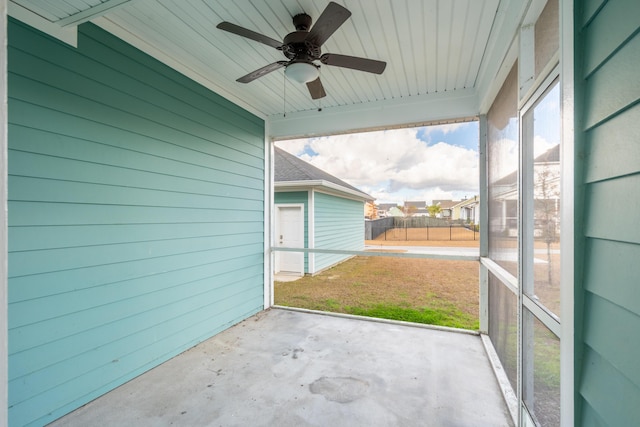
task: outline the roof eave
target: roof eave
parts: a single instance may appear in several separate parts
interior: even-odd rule
[[[278,181],[274,183],[275,190],[300,190],[304,188],[324,189],[331,193],[337,193],[340,195],[346,195],[359,200],[367,201],[371,200],[371,201],[375,200],[373,197],[365,193],[357,191],[347,188],[326,180],[304,180],[302,181]]]

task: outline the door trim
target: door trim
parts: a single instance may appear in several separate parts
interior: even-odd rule
[[[298,231],[302,237],[303,243],[305,238],[304,231],[304,203],[285,203],[281,204],[275,204],[275,210],[274,245],[278,247],[278,237],[280,230],[280,226],[281,208],[295,208],[299,209],[301,215],[300,228]],[[275,251],[274,274],[279,273],[280,271],[280,257],[284,252]],[[304,262],[305,254],[302,252],[302,261],[300,264],[300,269],[299,273],[302,277],[305,273],[304,268]],[[301,247],[304,248],[304,242]]]

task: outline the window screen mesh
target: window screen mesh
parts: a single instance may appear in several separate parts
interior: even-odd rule
[[[487,115],[488,127],[488,175],[489,217],[489,257],[516,277],[518,268],[517,259],[517,244],[518,228],[517,221],[519,196],[518,187],[518,167],[519,161],[518,138],[517,85],[517,62],[513,67]]]
[[[517,296],[499,281],[493,274],[489,273],[489,336],[496,351],[513,389],[517,391],[517,300]]]

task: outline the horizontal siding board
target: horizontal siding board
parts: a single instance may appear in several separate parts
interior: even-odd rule
[[[186,150],[195,152],[200,155],[213,156],[233,161],[240,167],[247,168],[251,167],[259,171],[263,169],[263,163],[259,158],[244,154],[236,150],[217,144],[210,134],[196,130],[186,133],[175,127],[175,117],[166,117],[162,119],[149,119],[119,108],[110,106],[24,77],[10,73],[13,88],[21,93],[19,97],[9,93],[10,99],[17,99],[36,106],[46,106],[51,100],[55,100],[57,111],[73,117],[79,117],[119,129],[139,134],[180,147]],[[113,92],[106,89],[100,95],[105,96],[109,94],[113,97]],[[120,102],[131,102],[133,101],[124,99]]]
[[[263,308],[264,248],[264,121],[211,92],[91,24],[81,26],[78,49],[71,48],[11,19],[9,26],[9,297],[9,415],[11,425],[44,425]]]
[[[83,366],[91,366],[91,360],[86,358],[98,348],[114,347],[112,351],[105,351],[103,357],[109,357],[109,353],[126,354],[129,348],[135,348],[136,339],[150,329],[160,326],[157,321],[158,312],[165,311],[176,314],[172,317],[168,316],[161,324],[168,328],[172,324],[175,329],[190,322],[188,315],[199,310],[203,316],[207,316],[206,306],[212,313],[227,306],[231,307],[235,304],[228,299],[241,298],[244,292],[257,292],[251,283],[261,273],[254,271],[237,275],[234,281],[224,286],[214,286],[215,282],[211,280],[196,281],[181,286],[182,290],[194,291],[188,294],[179,294],[179,289],[167,289],[166,293],[177,298],[171,303],[153,307],[149,298],[140,297],[117,302],[88,312],[82,311],[68,315],[63,319],[57,320],[56,324],[89,321],[90,325],[76,333],[82,340],[70,335],[41,345],[23,350],[23,357],[33,355],[33,358],[25,358],[30,364],[20,365],[18,354],[12,357],[12,362],[17,363],[18,368],[9,381],[22,381],[26,378],[36,378],[28,385],[20,386],[20,392],[29,394],[36,391],[28,387],[36,387],[39,382],[48,381],[52,383],[63,382],[64,377],[73,376],[73,364],[83,357]],[[136,310],[132,305],[139,302],[144,304],[144,310]],[[13,398],[17,401],[22,401],[17,393]],[[220,279],[227,279],[233,274],[227,274]],[[99,317],[102,321],[95,320],[89,316]],[[122,327],[126,328],[127,334],[122,333]],[[43,358],[43,353],[50,356]]]
[[[274,202],[279,204],[294,203],[298,203],[298,204],[302,203],[306,205],[308,202],[308,191],[298,191],[288,192],[276,191],[274,197]]]
[[[167,240],[174,240],[262,233],[263,229],[263,222],[245,222],[241,223],[231,222],[219,222],[215,223],[181,224],[151,224],[129,225],[53,226],[31,227],[10,227],[8,231],[9,252],[29,251],[51,249],[86,247],[98,245],[109,245],[129,243],[152,242]]]
[[[133,371],[118,377],[114,380],[90,391],[80,396],[77,391],[84,384],[102,384],[101,380],[105,377],[104,373],[98,370],[64,385],[69,391],[68,395],[61,396],[66,399],[70,395],[75,399],[70,401],[64,400],[62,405],[41,418],[34,420],[33,425],[38,426],[46,423],[51,419],[55,419],[91,401],[114,388],[134,378],[148,370],[186,350],[204,340],[208,333],[201,339],[195,340],[183,346],[181,351],[167,353]],[[210,332],[215,334],[260,311],[253,307],[259,298],[252,300],[243,302],[238,308],[241,314],[230,320],[228,312],[213,316],[204,323],[208,325],[213,324],[223,324]],[[171,337],[161,344],[168,346],[181,343],[180,335],[193,333],[195,326]],[[144,354],[135,354],[119,360],[118,362],[131,364],[137,362],[144,362]],[[61,401],[59,394],[49,392],[47,396],[43,396],[43,400],[51,407],[50,402],[53,398]],[[111,363],[103,369],[113,371],[115,363]],[[157,352],[159,344],[147,350]],[[38,409],[37,402],[34,406]]]
[[[229,251],[239,252],[251,248],[251,245],[259,245],[263,242],[261,233],[218,237],[208,237],[174,240],[167,240],[108,245],[97,245],[84,247],[14,252],[10,252],[8,256],[11,267],[9,277],[40,274],[59,271],[92,267],[98,265],[112,264],[137,261],[151,258],[164,257],[206,251],[215,248],[223,248]]]
[[[157,257],[123,263],[99,265],[82,269],[65,270],[44,274],[40,274],[16,277],[11,280],[12,285],[9,289],[9,298],[11,302],[16,302],[36,298],[42,298],[67,292],[71,292],[81,288],[105,286],[120,282],[143,278],[153,279],[161,274],[175,273],[180,277],[188,277],[190,270],[211,264],[230,261],[237,257],[253,255],[255,263],[262,251],[257,244],[250,248],[240,247],[233,250],[226,248],[220,248],[165,257]]]
[[[211,108],[212,99],[202,100],[198,94],[194,93],[188,98],[184,98],[180,92],[184,92],[184,85],[179,85],[156,74],[149,75],[149,69],[145,67],[138,67],[137,64],[127,68],[126,74],[113,69],[113,64],[120,62],[121,54],[88,37],[82,40],[85,48],[93,49],[95,61],[95,72],[89,75],[109,77],[110,81],[117,81],[117,86],[112,88],[128,93],[129,88],[143,88],[143,97],[157,105],[170,105],[175,106],[170,111],[202,124],[213,127],[219,132],[224,133],[233,144],[238,143],[243,144],[242,150],[259,156],[263,145],[263,125],[260,120],[249,120],[245,111],[240,114],[227,108]],[[235,123],[241,123],[240,129]]]
[[[152,90],[160,97],[167,97],[167,103],[183,109],[196,109],[207,114],[210,118],[209,122],[219,129],[230,129],[229,135],[237,136],[249,131],[251,136],[262,138],[263,130],[262,120],[229,103],[217,94],[202,92],[202,87],[187,80],[179,73],[144,55],[140,55],[139,51],[123,42],[116,41],[97,28],[91,25],[81,26],[78,40],[81,50],[77,51],[64,44],[51,45],[43,41],[47,36],[36,36],[34,42],[29,43],[34,37],[27,27],[18,23],[12,30],[13,40],[19,41],[11,44],[14,49],[23,51],[57,66],[64,66],[76,73],[82,74],[92,78],[102,78],[108,82],[118,82],[114,89],[129,87],[133,88],[135,93],[147,93]],[[235,129],[228,127],[228,123],[236,122],[242,127],[240,133]],[[119,65],[126,66],[124,72]],[[126,86],[125,82],[130,82],[131,86]],[[83,52],[91,52],[90,56]],[[260,148],[261,144],[255,146]]]
[[[585,335],[584,343],[594,350],[612,366],[619,375],[623,376],[636,387],[636,396],[640,391],[640,371],[637,364],[640,359],[640,340],[628,338],[637,336],[637,332],[640,328],[640,316],[593,294],[587,294],[585,301],[585,310],[586,314],[584,327]]]
[[[173,162],[169,170],[157,167],[152,171],[144,171],[136,169],[67,158],[15,150],[10,150],[8,154],[9,158],[8,176],[17,176],[80,182],[103,185],[124,186],[135,188],[202,195],[225,197],[230,197],[236,195],[235,199],[261,200],[263,196],[263,190],[258,187],[257,182],[254,188],[243,186],[239,177],[230,175],[224,182],[216,182],[221,173],[208,170],[199,178],[194,178],[175,175],[197,175],[190,171],[193,167]],[[87,178],[88,173],[92,174],[91,179]]]
[[[627,426],[636,425],[640,417],[640,406],[637,401],[638,391],[637,387],[621,374],[603,357],[587,346],[584,350],[582,367],[583,371],[582,380],[578,390],[587,404],[610,426]]]
[[[78,340],[81,333],[90,331],[121,319],[128,319],[126,323],[136,323],[134,318],[136,314],[143,315],[146,311],[157,310],[147,314],[150,321],[157,321],[170,314],[174,310],[181,308],[188,309],[182,304],[177,304],[182,300],[195,305],[208,302],[204,297],[193,299],[188,292],[198,295],[208,292],[214,292],[213,297],[227,287],[234,288],[234,277],[229,275],[222,277],[227,280],[214,286],[209,278],[188,282],[176,281],[173,286],[159,289],[138,295],[135,294],[135,288],[126,289],[129,293],[122,296],[122,300],[109,307],[97,306],[90,310],[79,311],[76,316],[76,304],[73,299],[75,292],[68,293],[70,300],[67,306],[69,314],[15,328],[11,325],[9,331],[9,338],[12,343],[11,348],[11,354],[35,348],[60,341],[70,337],[71,342]],[[116,327],[111,331],[115,334],[128,335],[130,330],[137,327],[132,324],[128,328]],[[88,294],[97,295],[97,291]],[[104,335],[99,339],[107,339]],[[74,348],[83,344],[78,343]]]
[[[582,404],[579,404],[582,413],[581,424],[582,427],[602,427],[608,424],[595,412],[591,406]]]
[[[578,338],[583,342],[576,347],[576,402],[580,411],[576,422],[580,425],[635,425],[640,417],[640,377],[636,363],[640,355],[640,344],[634,338],[640,325],[640,291],[637,286],[640,233],[637,228],[635,212],[640,209],[640,169],[638,145],[638,123],[640,119],[640,80],[637,72],[640,55],[640,16],[637,12],[637,2],[630,0],[588,0],[584,6],[584,28],[577,32],[578,59],[584,55],[581,72],[585,79],[581,96],[584,100],[583,115],[586,162],[585,177],[584,233],[587,238],[577,301],[585,301],[579,312],[583,331]]]
[[[615,179],[590,184],[586,190],[585,223],[585,235],[591,237],[640,244],[640,229],[637,225],[637,216],[631,213],[640,212],[640,173]],[[615,214],[616,209],[621,203],[625,203],[621,211],[630,214]]]
[[[322,193],[315,193],[315,238],[316,248],[326,249],[349,250],[364,250],[364,213],[363,202],[343,198]],[[350,258],[350,255],[328,254],[316,254],[316,271],[326,269],[332,265]]]
[[[584,115],[585,131],[636,103],[640,100],[640,81],[637,77],[638,69],[638,59],[640,55],[640,34],[637,34],[627,43],[608,61],[588,78],[586,85]]]
[[[640,287],[637,275],[637,265],[640,258],[640,245],[622,243],[608,240],[588,239],[585,254],[585,278],[584,285],[586,290],[632,313],[640,313]]]
[[[585,0],[583,4],[583,8],[582,25],[584,26],[588,24],[596,15],[600,10],[607,2],[609,0]]]
[[[216,211],[208,209],[132,206],[50,203],[11,201],[8,208],[13,211],[14,222],[10,225],[15,226],[71,225],[84,224],[113,224],[192,223],[202,223],[211,222],[214,216],[222,222],[229,219],[215,215]],[[246,222],[261,221],[263,217],[263,211],[238,211],[228,210],[234,222]],[[44,216],[39,213],[43,209],[47,211],[48,215]]]
[[[139,278],[125,280],[99,286],[83,286],[83,282],[77,283],[77,288],[43,298],[27,299],[10,303],[8,307],[12,320],[12,328],[16,329],[61,317],[71,313],[76,313],[118,302],[126,295],[126,299],[148,296],[153,293],[179,286],[183,283],[192,283],[209,280],[212,284],[238,279],[248,275],[254,276],[262,269],[262,265],[256,263],[259,253],[240,257],[236,257],[222,261],[211,262],[185,271],[177,270],[159,273]],[[246,263],[255,263],[247,269]]]
[[[21,74],[23,84],[30,85],[42,95],[36,97],[34,93],[22,93],[20,99],[40,106],[45,98],[54,96],[59,97],[68,103],[75,103],[85,108],[84,113],[68,105],[64,113],[92,119],[110,109],[129,115],[135,119],[161,125],[159,129],[169,133],[169,139],[174,129],[190,128],[189,134],[195,140],[199,139],[216,145],[216,150],[223,150],[217,154],[229,158],[241,158],[240,163],[260,167],[260,153],[259,148],[237,137],[231,137],[209,127],[209,123],[205,124],[197,123],[192,120],[155,106],[145,99],[138,99],[126,93],[122,93],[111,88],[99,85],[92,81],[87,81],[84,86],[78,83],[85,82],[81,76],[75,76],[66,88],[60,86],[64,80],[64,70],[60,70],[59,81],[47,82],[42,82],[32,79],[27,75]],[[206,144],[200,144],[199,149],[207,153]],[[241,148],[251,148],[248,153],[241,152]],[[43,66],[37,63],[29,66],[29,68]],[[246,136],[258,140],[256,136]],[[49,79],[53,80],[54,73]],[[100,102],[93,101],[100,98]]]
[[[635,34],[640,27],[640,13],[637,13],[637,0],[610,0],[602,8],[585,30],[585,43],[589,45],[589,49],[585,50],[584,67],[585,77],[589,75],[603,63],[610,56],[615,53],[620,46],[628,39]],[[592,8],[596,5],[586,5]],[[636,13],[629,13],[634,10]],[[615,25],[610,24],[615,21]]]
[[[587,146],[587,160],[585,182],[592,182],[629,174],[640,173],[640,144],[636,143],[640,140],[640,127],[636,124],[640,123],[640,104],[629,109],[589,131],[586,136]]]
[[[20,146],[13,142],[9,142],[9,156],[15,156],[19,153],[31,154],[34,162],[38,154],[50,157],[50,161],[42,159],[47,167],[40,167],[40,174],[48,174],[48,164],[52,164],[53,172],[59,172],[57,160],[79,161],[92,165],[112,167],[111,173],[147,172],[174,178],[183,178],[236,186],[242,188],[259,189],[260,181],[255,168],[243,168],[219,158],[202,156],[194,157],[194,153],[183,150],[172,144],[163,144],[150,138],[117,130],[110,127],[101,127],[84,120],[53,113],[40,121],[40,127],[59,127],[51,132],[10,124],[9,131],[14,138],[20,140]],[[13,113],[17,115],[25,105],[13,101]],[[64,122],[74,129],[66,132],[76,135],[62,135],[57,132],[64,132]],[[9,172],[17,175],[15,169],[21,165],[9,164]],[[43,112],[31,107],[33,113]],[[90,142],[87,137],[93,138]]]
[[[256,136],[263,137],[264,121],[255,115],[249,114],[240,106],[229,102],[221,96],[211,91],[203,91],[201,85],[194,81],[187,79],[179,72],[167,66],[160,64],[153,58],[146,55],[139,55],[139,50],[123,41],[111,38],[97,27],[92,25],[83,25],[78,43],[89,43],[93,40],[109,47],[114,54],[119,54],[125,60],[129,57],[127,73],[140,81],[145,82],[154,87],[165,87],[166,92],[177,98],[183,98],[185,90],[190,92],[189,100],[204,111],[211,110],[210,113],[235,123],[244,128],[250,128]],[[107,56],[100,55],[96,60],[100,61]],[[109,66],[108,62],[104,65]]]
[[[222,196],[169,191],[156,189],[138,188],[132,186],[101,184],[54,179],[46,179],[9,175],[8,184],[11,189],[8,196],[8,201],[35,201],[45,203],[69,203],[103,205],[119,205],[165,207],[203,209],[220,212],[222,216],[233,210],[263,211],[263,200],[234,198],[232,195]]]
[[[96,369],[89,371],[84,375],[74,377],[54,389],[47,390],[26,401],[21,402],[12,406],[12,412],[23,419],[31,420],[38,424],[42,425],[42,419],[48,420],[50,417],[35,418],[44,412],[53,413],[55,409],[62,407],[56,413],[56,418],[86,402],[135,377],[158,364],[163,362],[205,339],[209,334],[210,324],[218,324],[222,322],[227,327],[257,312],[256,305],[260,303],[260,295],[248,300],[248,295],[241,295],[239,299],[229,303],[239,303],[234,310],[242,314],[238,316],[233,313],[225,313],[218,317],[216,312],[208,309],[201,312],[190,313],[194,318],[198,315],[208,316],[200,319],[200,323],[193,323],[196,319],[190,319],[189,326],[182,328],[178,327],[176,331],[163,329],[147,331],[146,336],[138,337],[152,343],[148,346],[126,354],[117,359],[108,360]],[[203,334],[197,339],[191,341],[184,345],[184,336],[193,336],[199,333]],[[149,353],[159,355],[151,363],[147,362]],[[164,336],[161,340],[151,341],[152,336]],[[129,366],[143,366],[131,371],[125,369]],[[171,351],[178,345],[181,351]],[[218,328],[213,332],[218,332],[225,328]],[[136,344],[136,340],[131,340],[132,344]],[[137,348],[130,345],[129,348]],[[106,385],[97,387],[102,384]]]

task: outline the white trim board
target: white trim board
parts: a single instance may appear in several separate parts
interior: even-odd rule
[[[8,232],[7,213],[7,126],[8,121],[7,106],[7,23],[7,2],[0,0],[0,25],[2,29],[0,37],[0,44],[4,47],[0,56],[0,118],[1,122],[0,133],[0,249],[2,255],[0,259],[0,425],[8,425],[8,289],[7,285],[8,269],[7,236]]]
[[[8,14],[12,17],[21,21],[61,41],[74,47],[77,47],[77,28],[76,26],[64,28],[59,25],[44,18],[23,7],[12,1],[8,1]]]

